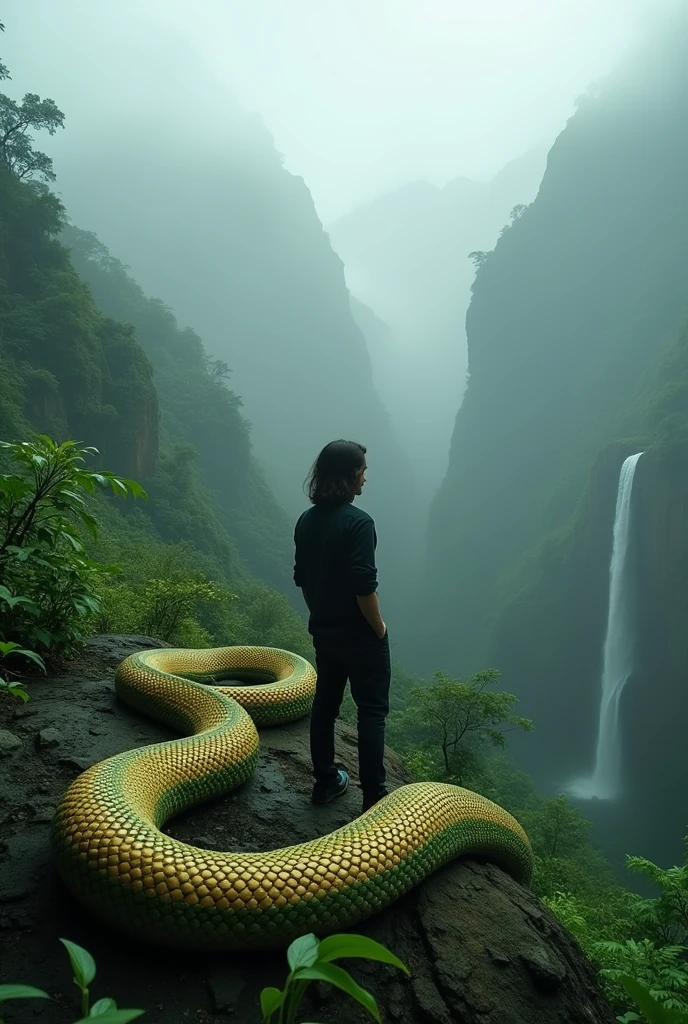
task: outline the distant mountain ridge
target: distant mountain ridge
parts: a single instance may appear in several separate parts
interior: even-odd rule
[[[347,283],[353,295],[387,325],[393,341],[393,361],[372,339],[369,344],[377,387],[407,450],[411,453],[425,487],[437,488],[446,469],[451,431],[463,395],[467,366],[464,320],[475,270],[468,253],[493,246],[514,205],[531,201],[537,191],[545,163],[545,149],[536,149],[507,165],[493,180],[482,182],[458,176],[441,188],[424,181],[412,182],[354,210],[328,227],[332,243],[344,262]]]

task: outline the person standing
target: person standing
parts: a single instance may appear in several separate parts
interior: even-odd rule
[[[334,764],[334,731],[348,680],[357,711],[359,774],[365,812],[387,793],[384,760],[385,731],[391,675],[390,652],[387,629],[380,610],[375,556],[377,539],[374,521],[367,513],[353,504],[366,483],[366,447],[352,441],[336,440],[323,447],[313,466],[306,485],[311,507],[300,516],[295,527],[294,583],[300,588],[309,612],[308,628],[313,640],[317,675],[316,692],[310,721],[310,744],[315,782],[312,795],[313,803],[324,804],[345,793],[350,782],[347,770]]]

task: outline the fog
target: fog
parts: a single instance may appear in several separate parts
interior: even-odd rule
[[[115,8],[88,0],[6,0],[2,9],[9,33],[4,43],[15,71],[15,83],[53,94],[67,112],[71,128],[81,119],[163,99],[165,90],[160,71],[181,81],[194,94],[193,78],[198,64],[232,88],[243,102],[263,115],[289,170],[304,176],[324,222],[330,221],[381,192],[419,178],[440,185],[460,174],[481,179],[492,177],[508,161],[554,137],[572,111],[574,99],[590,81],[607,72],[632,39],[639,14],[649,7],[647,0],[487,0],[478,3],[467,0],[273,0],[146,0],[118,3]],[[211,132],[217,127],[212,116],[197,108],[194,121]]]
[[[573,98],[591,80],[607,70],[630,39],[642,0],[561,0],[554,4],[541,0],[376,0],[350,0],[346,2],[299,0],[204,4],[198,24],[190,27],[185,2],[159,3],[188,27],[212,56],[213,66],[235,83],[246,101],[264,114],[290,167],[305,175],[322,217],[328,222],[362,200],[418,177],[439,185],[461,173],[471,177],[489,178],[512,158],[555,134],[571,111]],[[217,21],[227,32],[218,34],[212,23]]]
[[[492,247],[514,204],[531,202],[537,191],[548,148],[574,109],[577,96],[615,65],[639,31],[646,0],[539,0],[468,2],[265,0],[123,2],[114,10],[88,0],[10,0],[3,5],[4,53],[14,75],[7,91],[18,96],[28,89],[53,97],[66,115],[66,130],[40,144],[54,156],[58,191],[76,225],[95,231],[149,293],[162,299],[229,365],[253,430],[254,448],[280,498],[291,511],[303,497],[288,480],[301,481],[311,449],[332,431],[352,433],[389,454],[375,421],[353,412],[351,390],[367,396],[371,373],[392,422],[384,430],[417,466],[413,484],[425,509],[446,468],[453,423],[466,385],[467,359],[464,324],[473,271],[468,252]],[[286,171],[302,179],[344,265],[344,280],[331,263],[330,296],[318,313],[306,308],[314,287],[313,268],[325,252],[303,195],[279,168],[280,159]],[[274,411],[287,384],[303,397],[303,420],[277,435]],[[270,322],[252,310],[282,294],[288,306]],[[352,293],[355,318],[340,307],[345,281]],[[313,346],[318,348],[319,373],[308,383]],[[270,230],[263,230],[261,207],[274,209]],[[359,354],[356,325],[362,330],[369,353]],[[322,409],[318,429],[311,429],[315,409]]]

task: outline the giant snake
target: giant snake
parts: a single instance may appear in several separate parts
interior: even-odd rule
[[[526,833],[512,816],[491,801],[459,786],[425,782],[400,787],[351,823],[312,841],[276,850],[238,853],[200,849],[162,833],[164,823],[182,810],[231,790],[252,776],[258,757],[258,726],[292,722],[309,714],[315,690],[315,671],[305,659],[275,648],[230,647],[207,650],[165,649],[132,654],[116,670],[116,693],[126,704],[183,734],[181,738],[119,753],[88,768],[70,785],[55,813],[52,837],[58,871],[73,895],[111,926],[153,943],[197,950],[223,950],[285,946],[297,936],[311,931],[321,935],[345,929],[380,911],[455,857],[474,856],[496,863],[520,882],[529,883],[533,856]],[[235,685],[206,685],[231,680]]]

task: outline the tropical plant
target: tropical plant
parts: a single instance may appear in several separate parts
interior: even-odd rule
[[[622,1024],[631,1024],[631,1022],[646,1022],[646,1024],[688,1024],[688,1012],[666,1007],[653,997],[648,987],[628,975],[619,977],[619,982],[644,1016],[640,1016],[634,1011],[630,1011],[616,1018]]]
[[[127,1024],[143,1015],[145,1011],[137,1009],[119,1009],[112,998],[101,998],[91,1005],[90,988],[96,974],[96,964],[89,952],[77,944],[66,939],[60,939],[68,953],[73,973],[73,979],[80,993],[80,1018],[74,1024],[93,1024],[94,1019],[98,1024]],[[32,986],[12,984],[0,984],[0,1003],[17,999],[50,999],[48,993]]]
[[[99,489],[109,488],[118,497],[147,497],[139,484],[103,470],[94,471],[83,467],[86,458],[98,455],[97,450],[71,441],[59,445],[46,435],[40,435],[32,441],[16,443],[0,442],[0,455],[13,462],[19,471],[0,475],[0,576],[3,580],[0,604],[0,637],[26,651],[41,647],[67,651],[79,641],[85,630],[84,622],[98,610],[97,580],[118,570],[116,566],[103,565],[88,558],[82,535],[84,529],[95,538],[99,527],[89,509],[87,499]]]
[[[344,958],[362,958],[392,965],[409,974],[408,970],[402,962],[382,945],[364,936],[352,934],[334,935],[320,941],[312,933],[296,939],[288,948],[287,955],[290,971],[283,990],[272,987],[263,989],[260,996],[263,1024],[267,1024],[277,1016],[277,1024],[294,1024],[299,1005],[308,986],[313,981],[325,982],[344,992],[363,1006],[374,1020],[381,1022],[379,1009],[373,996],[357,984],[347,971],[332,962]]]

